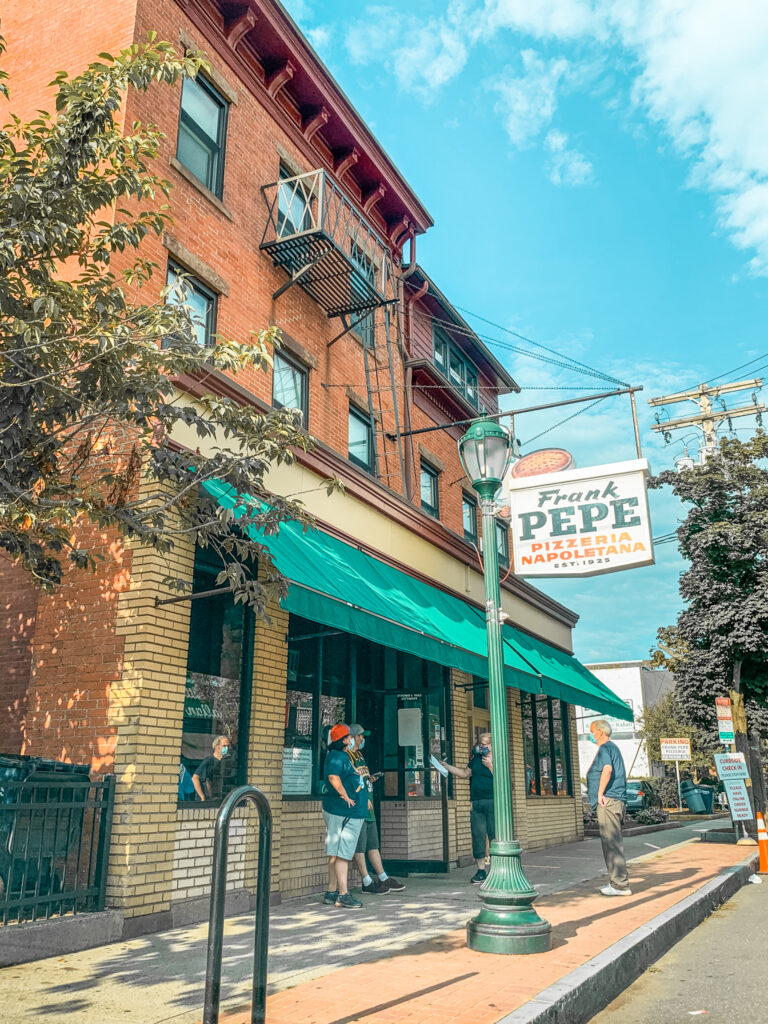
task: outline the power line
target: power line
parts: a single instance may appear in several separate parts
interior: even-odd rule
[[[522,443],[524,445],[529,445],[540,438],[558,427],[587,412],[602,401],[603,401],[605,396],[602,396],[593,402],[542,431],[533,437]]]

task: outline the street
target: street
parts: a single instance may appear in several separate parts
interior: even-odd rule
[[[768,1009],[765,1002],[765,967],[768,936],[768,877],[764,877],[762,885],[747,885],[697,928],[682,940],[601,1013],[592,1019],[592,1024],[680,1024],[705,1015],[709,1024],[754,1024],[768,1020]]]

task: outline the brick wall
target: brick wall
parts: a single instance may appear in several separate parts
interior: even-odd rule
[[[20,753],[24,745],[24,724],[27,706],[27,690],[32,670],[32,643],[35,632],[38,600],[41,592],[30,584],[29,575],[16,565],[0,559],[0,591],[3,596],[0,608],[0,699],[0,753]]]
[[[214,825],[217,807],[178,808],[174,844],[171,897],[173,901],[206,897],[210,895]],[[246,883],[246,856],[249,835],[257,825],[257,816],[245,807],[234,812],[229,829],[229,838],[227,872],[227,891],[243,889]]]

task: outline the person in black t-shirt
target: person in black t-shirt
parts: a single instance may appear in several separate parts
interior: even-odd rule
[[[485,869],[486,847],[486,840],[492,841],[495,837],[495,819],[493,793],[493,766],[491,733],[482,733],[479,737],[479,743],[473,748],[471,758],[466,768],[459,768],[442,761],[445,768],[453,775],[470,780],[470,792],[471,806],[470,821],[472,840],[473,856],[476,862],[477,871],[471,878],[471,883],[483,883],[488,875]]]
[[[214,799],[221,796],[221,760],[229,754],[229,737],[220,734],[213,739],[212,747],[213,753],[199,764],[192,777],[192,782],[198,797],[202,801]]]

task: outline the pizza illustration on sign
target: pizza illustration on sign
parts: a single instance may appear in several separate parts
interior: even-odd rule
[[[514,479],[522,478],[567,470],[573,466],[573,456],[565,449],[542,449],[529,453],[513,464],[510,474]]]

